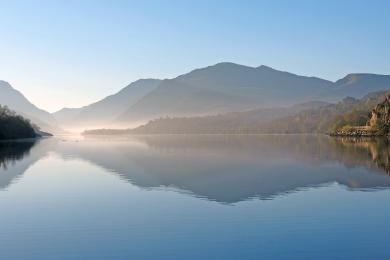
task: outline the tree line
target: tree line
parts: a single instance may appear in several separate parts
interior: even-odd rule
[[[33,126],[29,120],[17,114],[6,106],[0,105],[0,140],[14,139],[29,138],[33,138],[38,136]]]

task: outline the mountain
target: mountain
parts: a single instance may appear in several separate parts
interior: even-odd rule
[[[53,113],[54,117],[63,125],[67,127],[77,126],[88,127],[110,124],[113,120],[128,108],[151,91],[153,91],[161,81],[156,79],[140,79],[130,84],[118,92],[90,105],[80,108],[65,108]]]
[[[160,85],[132,106],[118,118],[117,122],[143,121],[166,116],[197,116],[239,111],[263,107],[285,106],[307,101],[330,89],[332,82],[314,77],[299,76],[291,73],[276,70],[266,66],[250,67],[227,62],[195,70],[175,78],[162,81]]]
[[[71,123],[77,116],[80,112],[81,112],[82,108],[62,108],[62,109],[53,113],[52,114],[59,123],[63,125],[66,124],[64,125]]]
[[[353,74],[349,74],[343,78],[337,81],[333,84],[332,88],[322,93],[317,97],[323,100],[331,102],[339,101],[347,96],[357,98],[361,98],[369,93],[374,92],[390,89],[390,75],[384,75],[361,73],[357,73]]]
[[[226,62],[203,68],[197,69],[172,79],[158,80],[138,80],[117,93],[93,104],[82,108],[65,108],[53,114],[64,127],[87,128],[126,128],[144,124],[150,120],[167,117],[194,117],[216,115],[242,111],[280,107],[285,107],[314,100],[329,102],[338,102],[348,96],[359,99],[368,93],[390,89],[390,75],[382,75],[363,73],[350,74],[340,80],[333,82],[315,77],[308,77],[277,70],[266,66],[252,67]]]
[[[0,105],[6,106],[15,111],[19,114],[28,119],[33,123],[39,126],[43,131],[52,132],[57,132],[62,130],[58,126],[57,122],[53,116],[49,113],[39,108],[34,105],[18,91],[13,88],[8,82],[0,80]]]

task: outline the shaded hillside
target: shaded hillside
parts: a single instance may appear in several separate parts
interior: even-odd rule
[[[34,128],[31,124],[30,121],[18,115],[14,112],[10,110],[6,107],[0,106],[0,140],[18,139],[27,138],[33,138],[39,136],[36,132]]]
[[[370,117],[372,109],[379,103],[384,101],[390,92],[386,91],[385,91],[371,93],[359,99],[348,97],[337,103],[326,106],[316,109],[309,109],[301,112],[296,115],[273,121],[272,123],[266,126],[266,130],[287,133],[327,133],[335,131],[337,129],[347,126],[357,126],[366,125]]]
[[[112,130],[106,129],[87,131],[84,134],[250,134],[273,133],[326,133],[346,125],[354,126],[363,125],[369,120],[371,110],[379,103],[383,101],[386,97],[387,92],[378,92],[367,95],[360,100],[352,98],[346,98],[336,104],[332,104],[320,102],[312,102],[294,106],[287,108],[256,110],[238,113],[231,113],[214,116],[179,118],[162,118],[150,121],[147,124],[134,129],[122,130]]]
[[[213,116],[178,118],[162,118],[153,120],[146,124],[135,129],[117,130],[105,129],[91,130],[83,132],[86,134],[129,134],[133,133],[148,134],[158,133],[173,134],[191,133],[198,134],[234,133],[245,133],[249,128],[249,127],[258,122],[268,122],[291,115],[296,114],[304,110],[317,108],[328,105],[328,103],[318,101],[316,102],[313,101],[296,105],[289,107],[271,108],[259,109],[241,112],[235,112]]]
[[[19,114],[28,119],[35,124],[39,126],[42,130],[50,132],[58,132],[62,131],[58,126],[57,122],[51,114],[43,110],[38,108],[34,105],[28,100],[18,91],[13,88],[9,83],[4,81],[0,81],[0,105],[6,106],[15,111]]]
[[[118,122],[129,122],[133,120],[144,120],[167,116],[192,116],[207,115],[245,110],[263,107],[285,106],[311,100],[315,96],[327,90],[332,82],[312,77],[306,77],[276,70],[265,66],[251,67],[230,63],[220,63],[213,66],[195,70],[170,80],[164,80],[158,87],[132,106],[118,118]]]
[[[130,84],[115,94],[107,97],[97,102],[81,108],[65,108],[53,114],[58,121],[65,126],[88,126],[105,125],[111,123],[117,117],[132,105],[151,91],[155,89],[160,82],[160,80],[152,79],[141,79]]]

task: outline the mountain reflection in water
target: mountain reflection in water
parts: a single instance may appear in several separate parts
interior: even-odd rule
[[[3,167],[1,170],[0,187],[5,188],[10,184],[12,179],[19,176],[33,163],[37,161],[49,152],[53,152],[66,160],[79,159],[90,162],[118,175],[124,180],[143,188],[150,189],[157,188],[162,189],[167,188],[186,193],[202,198],[223,203],[234,203],[254,198],[271,199],[279,195],[337,182],[351,190],[372,190],[390,187],[389,143],[387,139],[373,138],[369,139],[349,138],[333,138],[325,136],[305,135],[282,135],[226,136],[139,136],[124,138],[90,138],[77,142],[70,140],[66,141],[54,138],[43,140],[36,144],[30,143],[14,143],[0,146],[0,162]]]

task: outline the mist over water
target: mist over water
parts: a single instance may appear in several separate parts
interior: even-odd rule
[[[335,138],[319,135],[256,135],[250,136],[228,135],[182,136],[153,136],[82,138],[50,138],[34,142],[0,143],[0,221],[2,228],[0,235],[0,258],[5,259],[43,259],[148,258],[152,259],[247,258],[319,258],[328,259],[333,257],[388,258],[387,234],[390,211],[386,206],[390,197],[390,181],[389,170],[390,148],[388,139]]]

